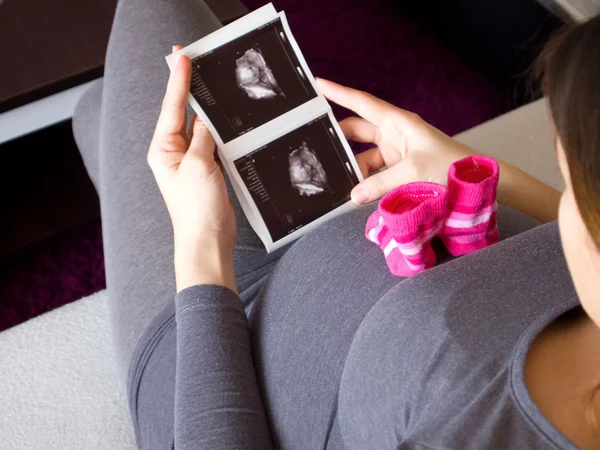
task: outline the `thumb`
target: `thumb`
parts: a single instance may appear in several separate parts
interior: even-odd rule
[[[409,160],[404,160],[397,163],[391,167],[371,175],[353,189],[351,193],[351,197],[353,202],[360,205],[377,200],[396,187],[416,181],[418,181],[415,171],[411,170],[411,166]]]
[[[184,158],[187,159],[192,159],[198,162],[200,162],[204,173],[201,175],[206,175],[214,170],[217,165],[214,156],[215,146],[215,142],[210,132],[202,120],[196,116],[193,125],[192,139],[191,139],[189,148]]]

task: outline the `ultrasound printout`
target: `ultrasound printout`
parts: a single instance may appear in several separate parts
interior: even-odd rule
[[[191,78],[189,102],[215,139],[218,156],[247,219],[269,252],[276,250],[336,217],[349,212],[357,206],[350,199],[350,192],[363,178],[355,158],[326,98],[320,93],[311,72],[291,31],[284,12],[279,12],[269,3],[175,52],[165,57],[172,71],[180,54],[191,58]]]
[[[274,242],[290,234],[349,201],[352,188],[358,183],[358,179],[348,156],[327,114],[238,159],[234,163],[240,177],[247,188]]]
[[[280,18],[271,22],[209,52],[192,59],[192,74],[191,93],[210,120],[224,143],[228,142],[257,128],[316,97],[317,94],[302,67],[290,43]]]

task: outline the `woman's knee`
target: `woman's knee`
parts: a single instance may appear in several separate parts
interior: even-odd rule
[[[92,83],[90,87],[81,97],[76,106],[72,122],[72,126],[75,140],[88,173],[98,192],[98,162],[99,134],[101,103],[103,86],[103,80],[101,79]]]

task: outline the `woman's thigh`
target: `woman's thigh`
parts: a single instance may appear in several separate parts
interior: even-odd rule
[[[171,52],[172,44],[186,45],[221,27],[217,19],[201,0],[121,0],[118,5],[108,48],[103,85],[97,84],[80,103],[74,119],[75,135],[84,160],[99,193],[101,208],[108,292],[121,372],[125,375],[133,349],[143,331],[156,315],[172,301],[175,291],[173,267],[173,239],[171,225],[165,205],[146,161],[146,156],[160,110],[169,72],[163,56]],[[236,249],[236,270],[245,276],[239,280],[241,291],[255,282],[253,274],[268,261],[259,240],[247,222],[234,198],[238,225],[238,245]]]
[[[333,220],[299,241],[282,257],[268,279],[249,313],[250,324],[253,331],[253,348],[259,381],[275,442],[282,448],[323,448],[337,431],[336,417],[337,399],[342,372],[351,343],[356,331],[370,310],[386,293],[404,280],[389,274],[381,249],[364,238],[364,227],[368,216],[374,208],[370,206]],[[534,220],[506,208],[501,208],[498,217],[502,240],[537,226]],[[452,259],[439,244],[435,246],[439,265]]]

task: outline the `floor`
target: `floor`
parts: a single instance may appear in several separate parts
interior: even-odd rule
[[[449,134],[455,134],[492,118],[513,108],[512,95],[498,90],[478,72],[464,63],[429,31],[397,10],[395,1],[384,0],[302,0],[275,0],[275,6],[286,11],[293,31],[315,75],[337,81],[367,91],[397,105],[415,112]],[[28,319],[97,291],[105,287],[101,226],[97,219],[63,232],[10,257],[0,264],[0,330],[16,325]],[[250,10],[260,6],[266,1],[244,0]],[[63,139],[46,140],[45,146],[65,145]],[[338,119],[348,115],[347,111],[335,109]]]

